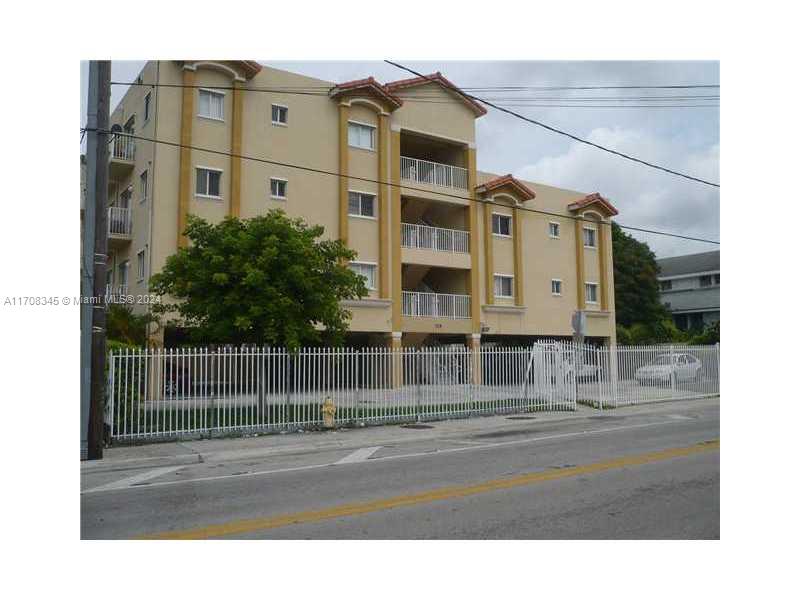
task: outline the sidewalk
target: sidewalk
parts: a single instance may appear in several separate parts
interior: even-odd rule
[[[626,417],[639,415],[680,413],[695,408],[719,405],[719,397],[703,399],[633,406],[601,411],[581,405],[574,412],[501,415],[399,425],[384,425],[299,433],[261,434],[243,438],[227,438],[157,443],[134,446],[120,446],[105,449],[103,460],[81,462],[81,469],[84,473],[152,467],[162,467],[255,458],[283,454],[299,454],[334,449],[356,449],[369,446],[384,446],[399,442],[419,441],[518,428],[525,424],[578,421],[593,417]]]

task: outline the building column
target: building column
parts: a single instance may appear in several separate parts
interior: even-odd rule
[[[402,211],[400,181],[400,148],[401,144],[400,131],[391,130],[391,180],[393,184],[391,195],[391,269],[392,291],[392,326],[394,332],[402,332],[402,259],[401,236],[401,225]]]
[[[601,310],[608,311],[608,302],[609,294],[608,279],[607,240],[607,230],[610,226],[604,221],[598,221],[598,247],[599,257],[600,279],[600,296]]]
[[[244,93],[241,89],[241,82],[234,80],[233,85],[232,133],[231,138],[231,173],[230,194],[229,215],[235,217],[239,217],[241,213],[241,177],[242,161],[241,157],[242,149],[243,107],[243,99]]]
[[[402,349],[402,332],[398,331],[392,331],[389,340],[389,347],[391,351],[391,388],[396,389],[402,387],[404,382],[404,365]]]
[[[378,138],[378,146],[379,180],[378,203],[379,235],[379,298],[390,298],[390,240],[389,233],[390,217],[389,198],[390,194],[389,175],[390,146],[391,142],[389,131],[389,115],[383,112],[379,115]],[[399,158],[395,158],[391,153],[391,158],[399,163]]]
[[[492,214],[491,207],[491,202],[484,202],[482,207],[484,215],[484,229],[483,233],[484,241],[485,267],[486,271],[485,276],[485,284],[486,304],[491,305],[495,303],[494,292],[494,275],[493,271],[494,267],[493,256]]]
[[[480,351],[481,347],[481,333],[473,333],[467,335],[467,346],[471,353],[471,364],[472,370],[471,379],[471,383],[478,385],[482,383],[481,355]]]
[[[348,199],[349,152],[348,135],[349,106],[345,104],[339,104],[339,238],[347,247],[349,234]]]
[[[183,69],[183,78],[180,140],[181,146],[180,151],[177,234],[177,246],[182,249],[188,245],[188,240],[184,234],[187,224],[192,187],[192,157],[190,148],[192,141],[192,131],[195,108],[195,71],[188,69]]]
[[[472,147],[467,147],[466,152],[468,175],[468,192],[470,200],[468,210],[470,245],[470,303],[472,326],[473,333],[480,333],[481,323],[480,267],[478,237],[479,222],[477,210],[477,199],[475,190],[477,182],[476,149]]]
[[[524,306],[524,276],[522,246],[522,233],[523,229],[521,224],[522,212],[515,206],[513,209],[512,222],[513,220],[513,240],[514,262],[514,281],[515,303],[518,306]]]
[[[576,218],[574,222],[575,236],[576,265],[577,287],[576,293],[577,295],[577,304],[578,310],[585,310],[585,280],[584,259],[583,236],[582,226],[583,222],[581,218]]]

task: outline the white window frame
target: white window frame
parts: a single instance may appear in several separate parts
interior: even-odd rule
[[[583,226],[583,247],[587,249],[597,249],[597,230],[595,227],[591,227]],[[586,233],[584,233],[588,231],[594,232],[592,234],[594,245],[587,245],[586,240]]]
[[[599,292],[599,286],[597,282],[587,281],[584,284],[584,290],[585,300],[587,304],[598,304]],[[591,286],[594,290],[595,300],[590,300],[588,292]]]
[[[552,221],[548,221],[548,234],[551,239],[560,239],[560,222]],[[552,230],[552,226],[555,226],[556,230],[556,234],[554,235]]]
[[[551,279],[551,295],[559,297],[563,295],[563,282],[561,279],[557,279],[553,278],[555,279]],[[558,292],[554,291],[554,285],[552,285],[556,283],[558,284]]]
[[[515,279],[514,275],[503,273],[494,273],[493,276],[494,294],[495,298],[512,299],[515,297]],[[506,295],[498,293],[498,279],[511,279],[511,286],[510,295]],[[502,284],[499,288],[502,289]]]
[[[270,112],[271,121],[272,125],[277,126],[284,127],[288,127],[288,106],[276,103],[271,103]],[[286,121],[276,121],[273,117],[273,109],[277,107],[277,108],[285,110]]]
[[[130,275],[130,260],[126,260],[119,263],[118,267],[118,273],[120,281],[118,285],[127,287],[129,283]]]
[[[149,121],[152,108],[152,91],[148,91],[145,95],[143,101],[143,117],[144,115],[143,125]]]
[[[150,183],[149,178],[149,173],[148,169],[143,169],[139,176],[139,184],[140,192],[139,203],[145,203],[148,199]],[[142,177],[144,176],[144,186],[142,186],[143,181]]]
[[[377,129],[376,125],[352,120],[348,120],[348,130],[347,135],[349,147],[368,151],[375,152],[377,143]],[[371,146],[367,147],[360,145],[355,145],[351,143],[350,132],[350,125],[355,125],[364,128],[368,128],[372,131],[371,140]]]
[[[367,280],[365,284],[368,290],[372,291],[377,290],[376,283],[377,279],[378,263],[374,262],[366,261],[352,261],[347,265],[352,268],[353,265],[360,266],[364,266],[372,268],[372,281],[370,286],[369,278],[364,275],[357,273],[363,277]]]
[[[375,193],[356,190],[348,190],[348,216],[353,217],[373,220],[377,219],[376,213],[377,211],[377,196]],[[362,211],[363,209],[363,196],[368,196],[372,198],[373,215],[364,215]],[[357,194],[359,198],[359,214],[350,213],[350,194]]]
[[[288,196],[288,180],[284,178],[276,177],[270,177],[269,186],[269,190],[270,198],[274,200],[278,200],[283,201],[287,200]],[[280,182],[284,184],[284,195],[277,195],[273,193],[273,182]]]
[[[137,264],[137,282],[142,283],[145,278],[146,266],[145,257],[146,257],[144,248],[136,252]]]
[[[220,122],[225,122],[225,93],[226,92],[208,88],[198,88],[198,100],[197,117]],[[200,99],[204,93],[219,96],[222,98],[222,111],[221,109],[222,117],[217,117],[201,113],[201,104]]]
[[[200,165],[195,165],[195,197],[217,200],[222,200],[222,177],[224,172],[223,169]],[[199,193],[197,189],[197,171],[202,170],[220,173],[219,195],[217,196],[207,194]],[[208,189],[208,179],[206,182],[206,189]]]
[[[492,235],[503,238],[511,238],[513,231],[513,216],[503,213],[492,212]],[[508,234],[501,233],[497,233],[494,231],[495,217],[496,216],[504,218],[508,220]],[[497,229],[500,229],[499,224]]]

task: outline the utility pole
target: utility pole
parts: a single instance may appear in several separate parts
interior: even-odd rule
[[[103,413],[105,394],[106,314],[105,293],[107,250],[108,150],[109,134],[103,133],[109,129],[110,80],[110,61],[90,61],[87,117],[86,184],[86,200],[84,216],[84,237],[82,241],[81,288],[82,301],[81,308],[81,459],[102,459],[104,422]]]

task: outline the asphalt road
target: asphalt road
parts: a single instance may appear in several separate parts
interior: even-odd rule
[[[616,411],[563,421],[506,418],[501,427],[412,440],[413,428],[386,428],[391,442],[359,448],[308,448],[268,455],[185,465],[129,468],[82,476],[81,529],[83,539],[149,537],[176,538],[361,539],[714,539],[720,538],[719,401],[658,405],[649,412]]]

